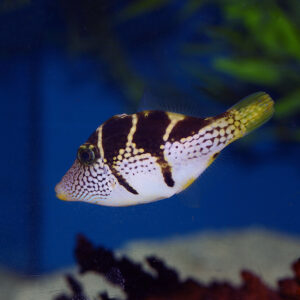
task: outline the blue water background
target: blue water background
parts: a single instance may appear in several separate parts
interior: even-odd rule
[[[112,248],[116,248],[133,239],[162,238],[210,229],[229,229],[257,225],[300,236],[300,180],[299,145],[277,142],[272,135],[272,122],[266,125],[255,144],[249,145],[251,152],[243,152],[238,142],[225,149],[215,163],[186,191],[169,199],[145,205],[121,208],[111,208],[82,203],[64,202],[55,198],[54,187],[73,162],[78,148],[99,125],[112,115],[132,111],[133,107],[116,82],[108,80],[105,65],[95,61],[92,57],[72,55],[65,49],[44,43],[42,38],[52,25],[58,31],[65,28],[62,19],[47,6],[47,2],[40,1],[34,8],[0,18],[0,37],[2,49],[13,49],[0,58],[1,127],[2,131],[1,154],[0,260],[0,264],[25,272],[36,273],[54,270],[74,263],[73,252],[76,234],[82,233],[96,243]],[[152,27],[147,17],[143,23],[150,35],[142,41],[137,32],[140,28],[128,23],[126,30],[119,29],[122,41],[130,51],[130,62],[146,82],[160,81],[179,86],[183,90],[188,89],[200,101],[208,101],[193,88],[193,82],[176,63],[180,54],[176,48],[181,39],[189,39],[190,29],[200,19],[195,17],[185,26],[177,27],[171,35],[163,36],[168,27]],[[215,105],[214,112],[221,112],[228,107]],[[163,11],[159,25],[171,13]],[[26,23],[31,14],[34,19]]]

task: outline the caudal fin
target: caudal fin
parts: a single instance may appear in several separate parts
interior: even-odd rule
[[[260,126],[271,118],[273,114],[274,110],[274,102],[268,94],[264,92],[258,92],[253,94],[252,94],[245,98],[240,101],[228,110],[227,111],[232,117],[235,122],[240,123],[240,137],[245,135],[249,133]]]

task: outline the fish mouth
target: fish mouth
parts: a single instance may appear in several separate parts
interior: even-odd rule
[[[73,201],[73,200],[66,192],[63,188],[61,183],[58,183],[55,188],[56,196],[59,199],[65,201]]]

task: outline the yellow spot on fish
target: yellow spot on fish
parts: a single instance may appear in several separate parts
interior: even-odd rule
[[[234,132],[234,134],[237,138],[240,134],[240,130],[236,129]]]
[[[248,119],[244,118],[246,119],[242,119],[241,122],[242,124],[246,124],[248,121]]]
[[[164,145],[160,145],[160,149],[164,149]]]
[[[62,193],[58,193],[57,195],[56,193],[56,197],[61,200],[65,201],[69,201],[67,197],[68,196]]]
[[[217,137],[218,136],[218,132],[215,128],[212,135],[213,137]]]
[[[221,136],[224,136],[225,134],[225,130],[223,129],[221,129],[219,133],[220,133]]]
[[[122,156],[120,155],[117,156],[118,160],[122,161],[120,160],[122,160]]]

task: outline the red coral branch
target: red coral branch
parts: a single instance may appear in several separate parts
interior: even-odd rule
[[[241,271],[242,283],[241,287],[235,287],[228,283],[213,282],[207,285],[205,285],[193,279],[188,279],[181,282],[176,271],[167,267],[161,260],[155,257],[148,258],[147,262],[151,268],[155,270],[156,276],[151,275],[143,270],[140,264],[134,263],[125,257],[117,260],[112,251],[100,247],[96,248],[83,236],[78,236],[75,254],[81,273],[92,271],[96,272],[112,283],[121,287],[127,296],[127,300],[300,300],[300,258],[291,266],[295,275],[294,278],[287,278],[279,281],[277,290],[272,289],[262,282],[260,278],[249,271]],[[57,297],[56,300],[88,300],[84,295],[84,288],[74,279],[69,274],[67,278],[70,288],[74,294],[70,297],[63,295]],[[106,293],[102,293],[101,297],[106,300],[110,299]]]

